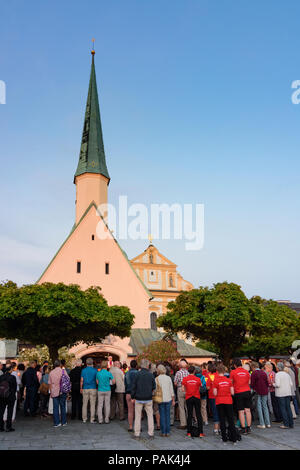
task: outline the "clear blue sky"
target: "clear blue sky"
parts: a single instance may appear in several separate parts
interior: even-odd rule
[[[0,80],[5,81],[7,89],[6,105],[0,105],[1,211],[0,255],[0,279],[12,279],[20,283],[35,282],[69,232],[74,222],[75,190],[73,176],[77,166],[90,69],[91,38],[96,37],[96,69],[107,163],[111,178],[109,197],[113,203],[120,194],[127,194],[129,203],[205,203],[205,246],[200,252],[186,252],[183,241],[155,242],[156,246],[177,264],[182,275],[196,286],[226,280],[239,283],[249,297],[256,294],[268,298],[300,301],[299,262],[299,171],[300,105],[291,104],[291,82],[300,78],[300,40],[299,27],[300,5],[298,1],[249,0],[167,0],[59,1],[20,1],[2,3],[0,15]],[[145,241],[126,241],[121,244],[130,258],[146,248]]]

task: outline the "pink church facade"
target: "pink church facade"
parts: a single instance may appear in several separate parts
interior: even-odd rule
[[[72,284],[77,284],[84,290],[92,286],[99,286],[109,305],[127,306],[135,318],[132,331],[144,338],[150,330],[150,312],[149,303],[153,297],[151,293],[141,279],[105,223],[105,214],[100,214],[97,209],[100,204],[107,204],[107,196],[110,179],[106,165],[96,81],[94,62],[94,51],[92,51],[92,65],[78,167],[74,177],[74,182],[76,186],[76,212],[74,225],[69,235],[51,261],[37,282],[40,284],[46,282]],[[100,343],[90,346],[82,343],[77,345],[69,350],[78,358],[85,358],[89,356],[101,358],[111,356],[122,361],[128,361],[136,355],[129,338],[122,339],[111,335]],[[195,353],[194,362],[200,363],[211,358],[211,353],[204,352],[202,360]],[[105,232],[105,239],[98,237],[97,232]],[[192,348],[196,353],[198,348]]]

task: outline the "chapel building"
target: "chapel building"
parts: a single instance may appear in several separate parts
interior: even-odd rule
[[[92,51],[92,62],[78,165],[73,180],[76,187],[75,214],[74,224],[69,234],[38,280],[40,284],[46,282],[72,284],[78,284],[83,290],[93,286],[100,286],[109,305],[127,306],[135,317],[135,321],[130,338],[123,339],[110,335],[102,342],[92,346],[81,343],[70,350],[78,358],[94,357],[98,362],[110,355],[115,359],[128,362],[139,353],[152,341],[163,337],[164,333],[156,329],[156,317],[165,313],[167,304],[170,300],[174,300],[181,290],[192,289],[192,284],[184,280],[176,270],[176,265],[163,256],[151,243],[144,253],[130,260],[122,249],[107,225],[106,220],[106,213],[99,213],[98,206],[107,203],[110,178],[106,162],[103,139],[97,88],[94,56],[96,51]],[[183,356],[191,358],[191,362],[204,362],[216,356],[212,353],[199,349],[176,337],[178,351]],[[106,234],[105,239],[97,237],[98,230]]]

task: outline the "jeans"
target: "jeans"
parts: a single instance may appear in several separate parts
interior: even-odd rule
[[[68,394],[64,393],[57,397],[53,397],[53,415],[54,425],[65,424],[66,424],[66,399],[67,395]]]
[[[257,409],[259,420],[259,424],[262,426],[266,425],[269,426],[270,424],[270,417],[268,407],[267,405],[268,395],[257,395]]]
[[[217,409],[215,401],[215,399],[209,398],[209,403],[213,418],[213,422],[216,423],[220,422],[219,421],[219,418]]]
[[[282,417],[284,426],[292,428],[294,426],[293,422],[293,418],[290,403],[291,399],[290,395],[285,397],[277,397],[279,404]]]
[[[299,410],[297,400],[296,395],[294,395],[293,394],[292,399],[294,406],[296,415],[299,415]]]
[[[160,422],[161,433],[164,434],[170,434],[170,415],[171,405],[171,401],[167,402],[163,402],[159,404]]]

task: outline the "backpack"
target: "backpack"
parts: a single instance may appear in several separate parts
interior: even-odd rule
[[[205,377],[203,375],[200,377],[201,381],[200,392],[200,396],[201,398],[205,398],[206,396],[207,391]]]
[[[60,392],[62,393],[66,393],[66,394],[70,392],[71,390],[71,384],[69,376],[65,373],[64,369],[62,369],[62,374],[60,384]]]
[[[10,389],[8,380],[4,379],[2,379],[2,381],[0,383],[0,398],[5,399],[7,399],[9,397],[10,393]]]

